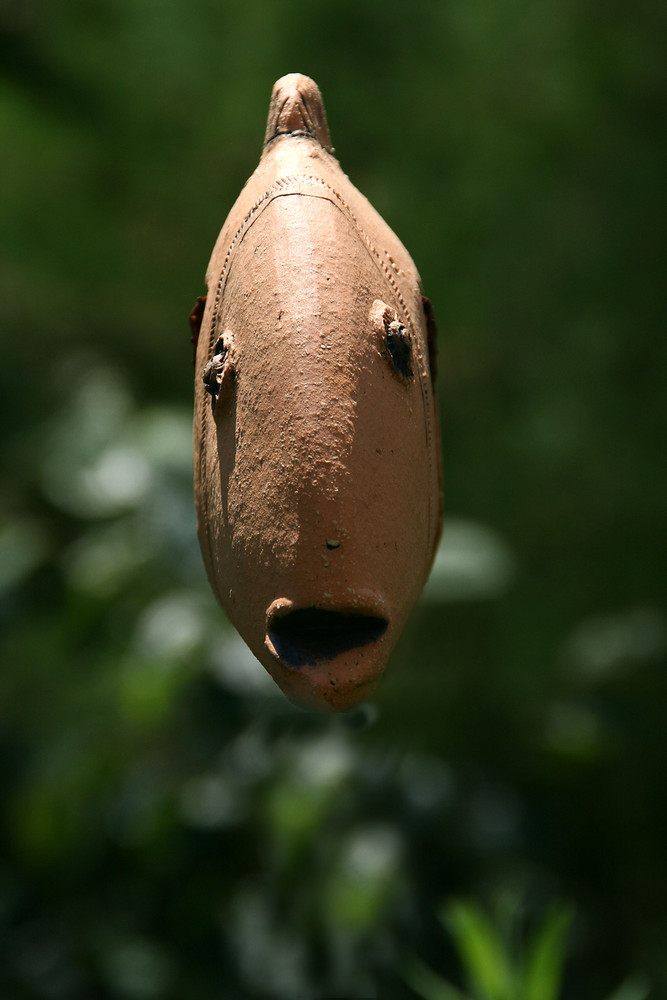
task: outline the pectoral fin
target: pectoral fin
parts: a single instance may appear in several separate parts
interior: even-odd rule
[[[427,342],[429,362],[429,368],[434,391],[436,387],[437,369],[437,328],[430,300],[422,294],[422,304],[426,320],[427,334]]]
[[[193,364],[194,364],[196,353],[198,340],[202,322],[207,299],[206,295],[198,297],[189,317],[191,336],[190,342],[194,345]]]

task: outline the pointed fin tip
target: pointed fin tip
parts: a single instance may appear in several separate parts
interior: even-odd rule
[[[265,139],[265,146],[278,136],[285,135],[307,136],[316,140],[326,151],[333,153],[324,107],[320,91],[316,83],[310,78],[302,74],[294,73],[282,77],[274,84],[270,104]]]

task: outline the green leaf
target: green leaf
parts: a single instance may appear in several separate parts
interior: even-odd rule
[[[510,959],[500,934],[482,909],[472,902],[457,901],[448,906],[445,913],[444,921],[455,940],[472,990],[482,1000],[512,1000],[515,994],[515,979]]]
[[[567,940],[574,913],[570,906],[556,906],[544,921],[542,925],[536,932],[528,951],[523,970],[521,995],[524,1000],[557,1000],[560,991],[567,949]]]
[[[403,980],[424,1000],[472,1000],[457,990],[453,985],[436,974],[415,956],[406,963],[402,971]]]

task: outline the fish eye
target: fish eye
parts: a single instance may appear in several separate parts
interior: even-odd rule
[[[409,330],[401,323],[395,310],[381,300],[375,300],[371,308],[369,317],[379,351],[391,365],[396,375],[405,382],[413,381],[414,375],[412,364],[412,338]]]
[[[212,409],[215,414],[219,398],[226,388],[234,381],[236,374],[234,342],[233,336],[229,330],[218,339],[213,350],[213,355],[206,365],[203,372],[202,377],[205,389],[212,399]]]
[[[408,381],[413,378],[413,371],[411,365],[412,352],[410,336],[406,328],[396,320],[386,325],[385,339],[388,351],[395,369],[401,377]]]

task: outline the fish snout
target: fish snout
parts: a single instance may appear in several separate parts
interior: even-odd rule
[[[265,146],[280,135],[306,136],[315,140],[328,152],[333,153],[326,115],[320,91],[316,83],[310,78],[302,74],[294,73],[282,77],[275,83],[271,98],[265,136]]]

